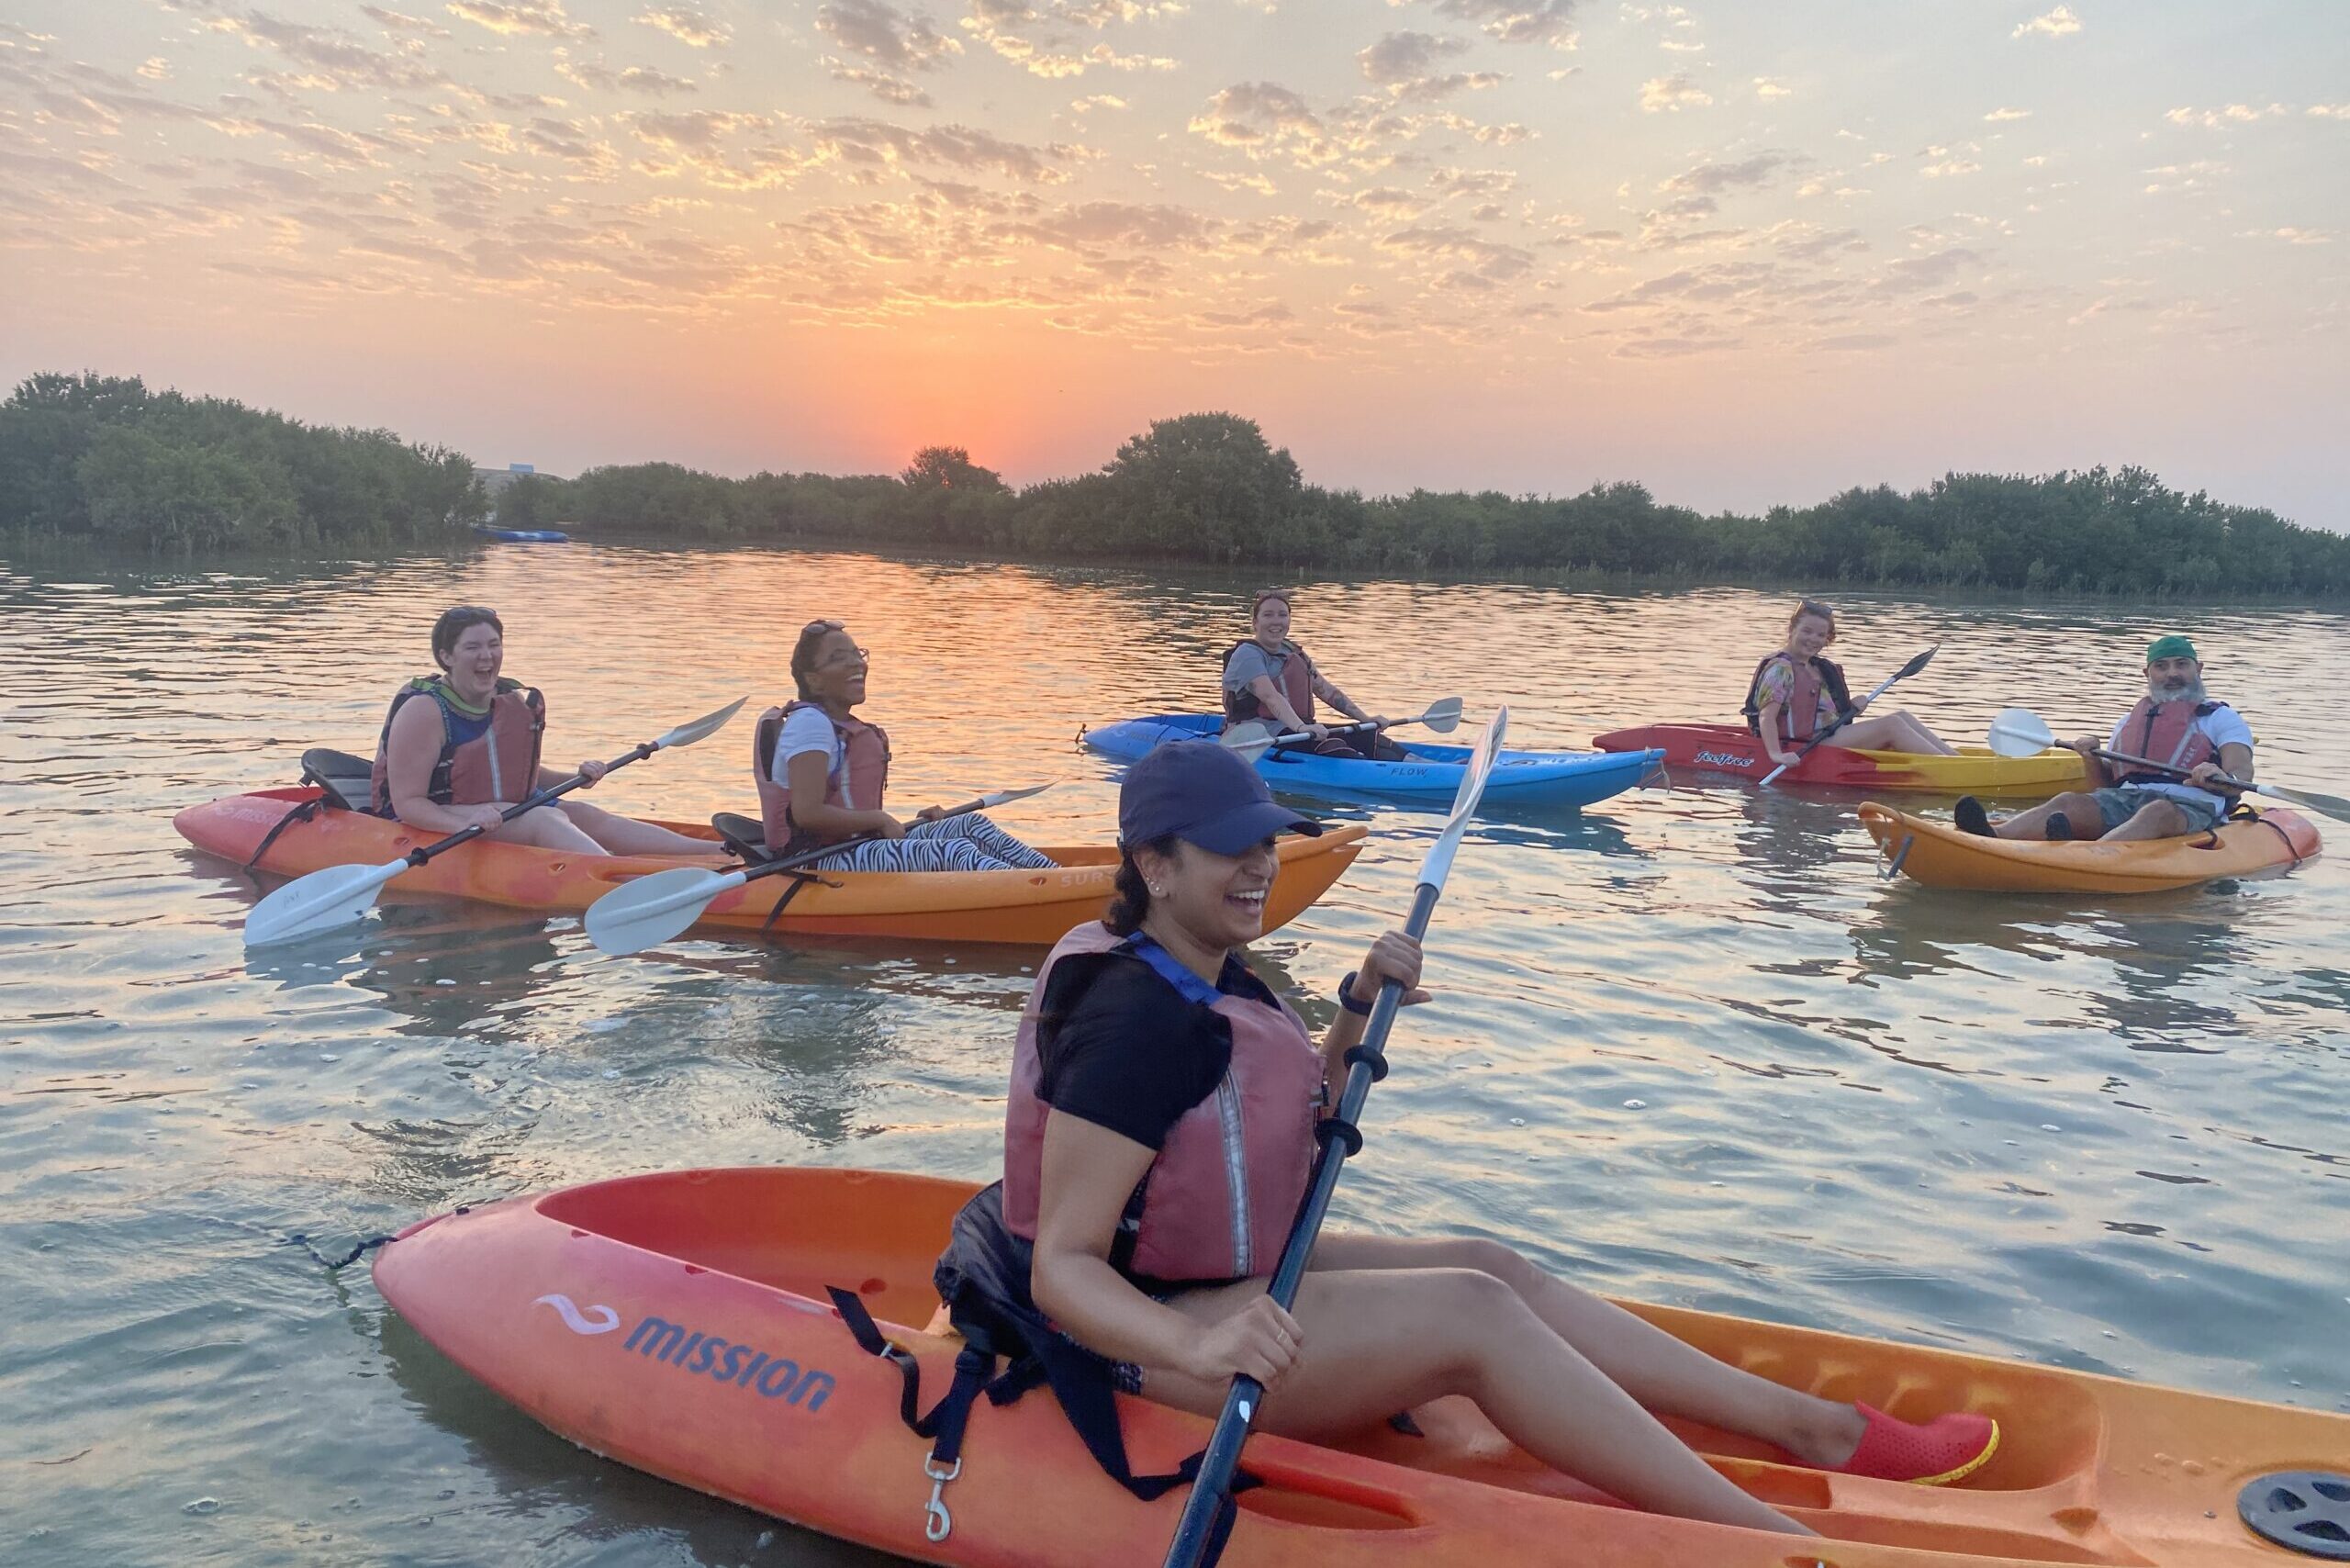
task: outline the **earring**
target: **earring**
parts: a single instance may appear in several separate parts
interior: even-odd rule
[[[1163,890],[1156,884],[1150,884],[1147,888],[1149,894],[1155,898],[1163,896]]]

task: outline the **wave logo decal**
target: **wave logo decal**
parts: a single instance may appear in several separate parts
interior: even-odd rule
[[[617,1331],[621,1325],[620,1315],[608,1305],[590,1304],[585,1316],[568,1296],[561,1294],[552,1294],[537,1297],[533,1305],[545,1305],[554,1307],[567,1327],[576,1334],[588,1337]]]

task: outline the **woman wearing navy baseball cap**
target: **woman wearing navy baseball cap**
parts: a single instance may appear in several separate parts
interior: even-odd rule
[[[1018,1034],[1007,1113],[1004,1177],[964,1207],[936,1275],[942,1296],[972,1343],[1036,1362],[1096,1459],[1139,1495],[1154,1497],[1181,1478],[1130,1475],[1111,1389],[1213,1416],[1235,1374],[1254,1376],[1269,1390],[1259,1428],[1310,1439],[1350,1434],[1446,1394],[1469,1395],[1510,1439],[1537,1458],[1628,1502],[1662,1512],[1789,1533],[1810,1532],[1718,1474],[1651,1413],[1678,1416],[1770,1441],[1809,1465],[1881,1478],[1948,1483],[1978,1468],[1998,1444],[1997,1424],[1980,1415],[1948,1415],[1921,1427],[1787,1388],[1718,1361],[1489,1241],[1322,1234],[1292,1315],[1264,1291],[1310,1180],[1316,1122],[1384,980],[1421,1002],[1419,943],[1400,930],[1381,935],[1338,988],[1339,1014],[1317,1044],[1298,1014],[1262,983],[1237,950],[1261,932],[1264,897],[1277,871],[1276,835],[1321,828],[1275,802],[1252,767],[1219,744],[1163,745],[1132,767],[1121,790],[1118,891],[1108,915],[1064,936],[1039,972]]]

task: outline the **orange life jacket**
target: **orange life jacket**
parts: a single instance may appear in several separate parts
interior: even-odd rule
[[[2217,701],[2177,701],[2158,703],[2150,696],[2139,700],[2121,725],[2121,744],[2114,749],[2186,771],[2216,756],[2216,748],[2198,727],[2196,721],[2226,706]],[[2174,783],[2179,781],[2168,774],[2138,769],[2117,764],[2116,784],[2138,781]]]
[[[790,813],[791,796],[788,779],[778,780],[772,776],[775,747],[785,718],[798,711],[822,705],[798,700],[767,710],[754,727],[754,772],[759,796],[765,840],[769,849],[796,854],[828,841],[798,826]],[[885,730],[854,717],[835,718],[827,715],[841,744],[851,793],[843,794],[839,769],[829,774],[824,802],[859,811],[878,811],[883,808],[891,753]]]
[[[1288,660],[1282,667],[1280,685],[1293,711],[1306,724],[1314,723],[1313,664],[1306,653],[1295,644],[1284,642]],[[1238,691],[1222,689],[1226,727],[1256,721],[1273,722],[1272,714],[1254,693],[1245,689]],[[1254,640],[1250,639],[1234,644],[1225,653],[1221,668],[1228,668],[1233,655]]]
[[[1781,740],[1799,743],[1810,740],[1822,728],[1818,717],[1820,697],[1824,689],[1837,714],[1849,721],[1853,710],[1841,666],[1818,655],[1798,666],[1783,649],[1764,657],[1756,666],[1742,711],[1751,732],[1760,735],[1760,712],[1764,704],[1761,679],[1774,661],[1787,664],[1793,672],[1793,687],[1782,710]]]
[[[1121,937],[1095,920],[1065,935],[1040,969],[1019,1025],[1007,1113],[1002,1215],[1007,1230],[1027,1241],[1035,1239],[1044,1136],[1050,1107],[1041,1097],[1037,1036],[1042,1004],[1054,967],[1069,956],[1125,949],[1151,966],[1184,999],[1210,1006],[1230,1025],[1233,1048],[1226,1074],[1214,1090],[1176,1121],[1128,1204],[1110,1260],[1122,1271],[1166,1281],[1233,1279],[1271,1274],[1307,1187],[1315,1154],[1314,1128],[1323,1100],[1324,1063],[1302,1019],[1285,1004],[1223,993],[1189,970],[1147,936]]]
[[[506,677],[498,679],[487,718],[460,707],[445,679],[435,676],[412,678],[395,694],[384,723],[371,775],[373,811],[380,816],[394,816],[388,783],[388,750],[391,724],[404,704],[417,697],[430,697],[439,708],[443,728],[442,743],[428,785],[428,799],[440,805],[468,805],[519,801],[536,789],[545,721],[543,694]]]

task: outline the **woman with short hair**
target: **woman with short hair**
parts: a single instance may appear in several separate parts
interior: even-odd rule
[[[711,842],[601,810],[569,795],[506,822],[502,812],[537,790],[564,782],[566,777],[540,766],[546,708],[540,691],[503,676],[503,622],[487,606],[457,606],[442,613],[431,631],[431,646],[439,674],[410,679],[395,694],[381,732],[372,778],[373,811],[408,826],[444,835],[479,825],[491,839],[581,854],[709,857],[721,852]],[[605,763],[589,759],[577,769],[590,787],[608,771]]]

